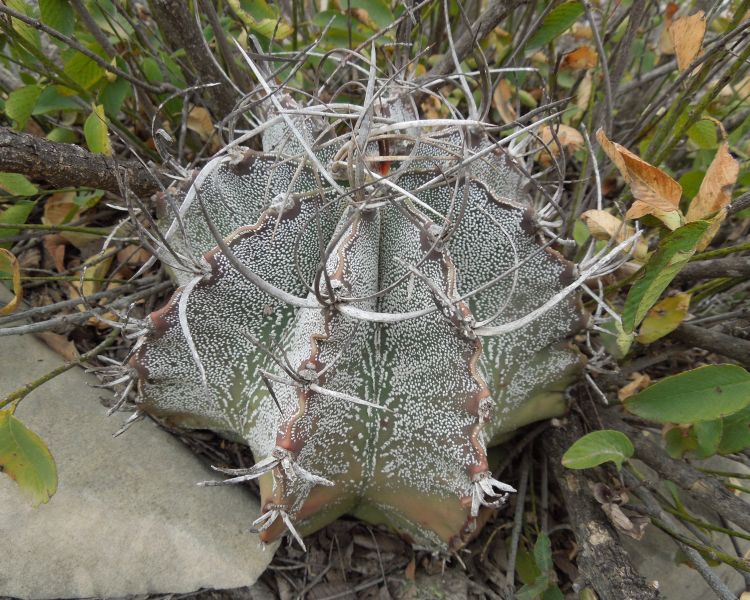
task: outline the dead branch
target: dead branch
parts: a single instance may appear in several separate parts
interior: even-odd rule
[[[584,433],[580,418],[574,414],[568,417],[566,426],[554,429],[551,434],[544,437],[544,443],[578,542],[581,548],[577,563],[582,576],[590,583],[601,598],[618,598],[634,600],[652,600],[660,597],[658,591],[649,585],[635,569],[619,540],[616,532],[590,491],[587,478],[583,472],[565,469],[561,462],[562,454]]]
[[[16,131],[6,127],[0,127],[0,171],[22,174],[31,179],[45,181],[57,187],[90,187],[107,191],[117,194],[121,193],[117,174],[126,183],[131,191],[140,197],[148,196],[160,189],[159,178],[162,174],[158,170],[151,171],[140,163],[133,161],[121,161],[114,158],[91,153],[78,145],[54,142]]]
[[[692,262],[686,265],[676,277],[676,282],[695,281],[695,280],[721,277],[750,277],[750,257],[744,257],[728,256],[723,258]]]
[[[683,323],[669,336],[689,346],[702,348],[740,362],[743,366],[750,366],[750,341],[696,325]]]

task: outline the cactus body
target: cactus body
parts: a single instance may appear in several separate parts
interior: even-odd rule
[[[268,113],[262,152],[237,147],[214,158],[191,181],[167,192],[164,233],[174,253],[163,258],[172,263],[180,287],[166,306],[151,315],[151,327],[130,363],[139,380],[139,409],[183,427],[211,429],[249,444],[258,463],[252,469],[226,471],[234,482],[259,477],[264,514],[254,523],[268,541],[288,529],[305,535],[346,513],[391,526],[418,545],[444,551],[461,547],[472,533],[481,506],[497,506],[511,488],[491,478],[485,449],[526,423],[563,413],[563,389],[581,362],[565,340],[584,325],[577,295],[561,293],[575,280],[575,267],[543,243],[525,193],[526,181],[509,153],[492,144],[481,130],[447,126],[399,125],[417,118],[406,97],[373,102],[368,122],[338,134],[325,118],[300,114],[290,97],[284,96]],[[562,298],[546,311],[537,310],[557,295]]]

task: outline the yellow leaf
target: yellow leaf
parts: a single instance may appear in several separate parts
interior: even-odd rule
[[[692,201],[687,212],[686,218],[688,222],[704,219],[730,204],[732,189],[737,179],[739,172],[739,162],[732,157],[729,151],[727,142],[722,142],[719,146],[715,156],[705,175],[700,187],[698,193]]]
[[[22,298],[23,292],[21,284],[20,265],[15,255],[7,249],[0,248],[0,270],[3,274],[10,273],[11,277],[11,285],[14,296],[13,299],[0,309],[0,315],[8,315],[15,311],[19,304]]]
[[[675,330],[688,314],[691,297],[688,293],[681,292],[672,296],[665,298],[652,307],[648,312],[642,323],[636,340],[642,344],[648,344],[661,338]]]
[[[705,12],[699,11],[692,15],[676,19],[669,28],[670,37],[674,46],[679,71],[684,72],[687,68],[700,53],[706,29],[706,25]]]
[[[568,53],[564,56],[561,62],[561,68],[575,70],[587,70],[596,67],[598,60],[598,55],[595,49],[591,46],[587,45],[583,45]]]
[[[615,164],[626,182],[630,187],[634,197],[638,201],[628,211],[626,218],[637,218],[646,214],[651,214],[663,221],[671,230],[679,227],[681,220],[681,214],[678,207],[682,191],[680,184],[660,169],[648,163],[619,144],[611,141],[607,138],[602,129],[598,129],[596,136],[598,141],[607,155]]]
[[[580,217],[589,230],[593,238],[599,240],[609,240],[613,238],[618,242],[623,241],[635,233],[635,231],[633,227],[624,223],[621,219],[605,211],[597,210],[587,210]],[[634,253],[634,257],[641,260],[646,258],[648,251],[648,246],[645,240],[639,239]]]

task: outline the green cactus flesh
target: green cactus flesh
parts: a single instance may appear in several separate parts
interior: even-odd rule
[[[584,325],[579,300],[574,292],[526,324],[513,326],[572,283],[576,268],[543,243],[523,187],[527,183],[508,152],[491,145],[485,135],[466,135],[458,128],[436,127],[398,136],[398,103],[392,103],[360,144],[353,143],[356,133],[327,136],[313,115],[282,120],[277,109],[263,135],[264,152],[236,147],[215,157],[194,179],[165,193],[165,235],[179,288],[165,307],[151,315],[151,326],[130,363],[140,389],[138,409],[183,427],[211,429],[248,444],[258,462],[252,469],[223,469],[235,482],[259,477],[264,511],[255,524],[267,541],[286,532],[307,534],[348,512],[373,523],[387,523],[415,544],[437,550],[457,549],[472,534],[480,507],[498,505],[511,488],[491,478],[485,450],[525,424],[564,412],[563,390],[580,365],[580,356],[566,340]],[[379,123],[389,127],[388,161],[376,140]],[[463,166],[466,157],[484,150],[482,157]]]

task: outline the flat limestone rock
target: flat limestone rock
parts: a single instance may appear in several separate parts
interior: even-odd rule
[[[3,546],[0,561],[0,595],[31,599],[61,598],[118,597],[151,593],[186,593],[202,588],[225,589],[251,585],[271,561],[276,546],[263,547],[256,535],[247,532],[250,524],[259,513],[258,501],[245,490],[231,487],[199,488],[195,482],[218,478],[177,440],[148,421],[137,423],[117,439],[111,436],[122,424],[123,414],[108,417],[99,400],[102,392],[87,385],[98,382],[76,367],[37,389],[19,405],[16,416],[46,441],[57,463],[59,488],[49,503],[34,509],[10,478],[0,474],[0,537]],[[29,336],[0,337],[0,397],[62,364],[62,360],[42,343]]]

